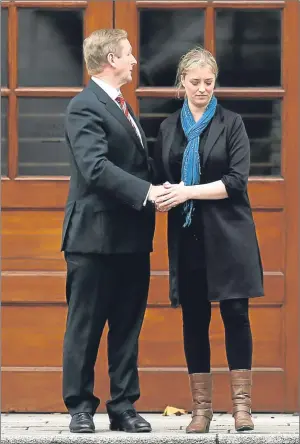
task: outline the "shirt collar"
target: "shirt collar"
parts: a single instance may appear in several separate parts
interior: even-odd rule
[[[119,94],[120,94],[120,90],[117,89],[113,87],[104,81],[99,79],[99,78],[92,76],[91,79],[108,94],[111,99],[115,101]]]

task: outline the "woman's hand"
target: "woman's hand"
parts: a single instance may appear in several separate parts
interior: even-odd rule
[[[155,203],[157,211],[164,212],[169,211],[170,209],[179,205],[185,202],[190,199],[189,195],[189,191],[190,187],[185,186],[183,181],[178,184],[174,184],[172,185],[167,182],[163,185],[170,190],[169,194],[165,196],[161,196],[156,199]]]

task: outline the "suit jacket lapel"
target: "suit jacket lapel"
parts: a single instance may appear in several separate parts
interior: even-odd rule
[[[177,142],[176,136],[178,136],[177,126],[179,117],[180,111],[172,116],[174,116],[174,117],[169,123],[169,124],[166,129],[166,132],[163,138],[164,148],[163,146],[162,155],[162,159],[167,178],[170,182],[171,183],[175,183],[175,180],[172,174],[170,169],[169,162],[170,151],[173,144]]]
[[[144,132],[139,121],[136,117],[130,105],[128,103],[127,105],[128,109],[130,114],[132,118],[136,124],[140,132],[143,144],[143,148],[144,148],[147,154],[148,154],[148,149],[146,137]],[[139,144],[141,144],[140,139],[137,137],[139,141]]]
[[[133,127],[123,112],[114,101],[110,98],[109,97],[109,101],[106,103],[106,107],[109,112],[122,124],[131,136],[135,142],[138,148],[144,151],[144,149],[141,143],[139,138],[136,133]]]
[[[224,129],[225,126],[223,122],[223,116],[221,112],[219,105],[213,118],[210,126],[208,135],[204,146],[202,167],[203,166],[204,167],[210,153],[213,147]]]
[[[135,142],[138,148],[145,153],[145,151],[140,141],[140,140],[131,124],[123,112],[119,107],[108,95],[101,87],[97,85],[94,81],[90,80],[89,85],[88,83],[88,88],[92,89],[100,101],[105,104],[108,111],[114,117],[122,124],[131,136]]]

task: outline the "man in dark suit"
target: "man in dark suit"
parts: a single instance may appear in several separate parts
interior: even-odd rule
[[[104,324],[108,321],[108,356],[111,400],[107,402],[111,430],[123,430],[129,432],[151,432],[151,425],[137,413],[133,406],[140,396],[137,366],[138,350],[138,339],[146,308],[150,271],[150,255],[154,231],[155,211],[152,203],[158,196],[170,192],[162,186],[151,186],[152,173],[144,132],[120,92],[120,87],[132,80],[131,73],[136,62],[125,31],[116,29],[94,31],[84,42],[83,50],[87,69],[92,78],[86,88],[70,101],[66,116],[66,137],[71,159],[71,173],[70,186],[64,221],[62,246],[67,264],[66,294],[68,306],[67,326],[64,341],[63,368],[63,395],[65,404],[71,416],[70,432],[81,433],[95,431],[93,416],[100,401],[93,393],[94,383],[94,368]]]

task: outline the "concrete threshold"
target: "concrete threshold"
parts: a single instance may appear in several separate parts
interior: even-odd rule
[[[90,443],[109,444],[177,444],[183,443],[228,444],[299,444],[299,416],[290,414],[252,414],[256,429],[252,432],[239,432],[234,431],[233,418],[228,414],[221,414],[215,413],[211,424],[210,433],[206,434],[195,434],[189,435],[185,433],[185,428],[190,419],[189,415],[163,417],[161,414],[142,414],[151,424],[153,429],[152,433],[142,434],[130,434],[122,432],[110,432],[108,426],[108,417],[104,414],[97,414],[94,418],[96,429],[96,434],[73,434],[69,432],[69,425],[70,417],[66,414],[18,414],[10,413],[1,415],[1,444],[68,444],[75,443],[86,444]]]

